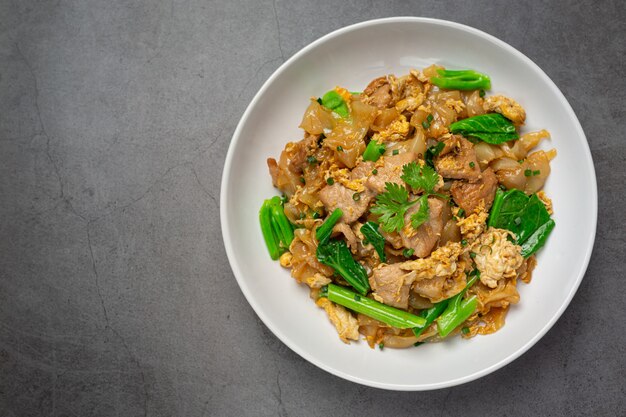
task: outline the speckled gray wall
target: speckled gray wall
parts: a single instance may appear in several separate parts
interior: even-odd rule
[[[625,252],[625,105],[626,9],[623,1],[545,2],[461,2],[421,1],[353,2],[269,1],[247,2],[185,0],[95,1],[0,1],[0,416],[314,416],[347,415],[502,416],[625,415],[625,283],[621,259]],[[244,108],[267,77],[288,57],[323,34],[351,23],[397,14],[444,18],[477,27],[513,45],[539,64],[563,91],[579,117],[590,142],[599,181],[600,204],[597,241],[589,269],[575,299],[558,323],[534,348],[506,368],[468,385],[427,393],[386,392],[352,384],[325,373],[291,352],[265,328],[242,296],[224,255],[218,213],[221,170],[232,132]]]

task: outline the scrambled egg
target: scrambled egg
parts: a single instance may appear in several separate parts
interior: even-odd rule
[[[311,288],[320,288],[328,284],[332,281],[328,278],[319,273],[316,273],[312,276],[310,276],[304,279],[305,283]]]
[[[285,268],[291,268],[292,266],[292,261],[293,255],[289,252],[285,252],[280,256],[279,261],[280,265]]]
[[[330,320],[335,327],[341,339],[344,343],[349,343],[349,340],[359,340],[358,323],[356,318],[342,306],[333,303],[326,298],[321,297],[315,303],[320,307],[324,308]]]
[[[456,223],[460,230],[463,237],[469,240],[474,240],[484,232],[488,215],[485,211],[481,211],[473,213],[470,215],[463,218],[458,218],[458,209],[455,208],[454,214],[458,219]]]
[[[335,182],[341,184],[347,188],[357,192],[363,192],[365,189],[363,182],[367,179],[365,178],[350,179],[350,170],[346,168],[339,169],[336,164],[332,164],[329,169],[327,174],[325,177],[326,180],[332,177]]]
[[[487,111],[494,111],[499,113],[511,120],[514,124],[519,125],[524,124],[526,115],[524,109],[514,100],[504,96],[498,95],[496,96],[490,96],[484,99],[483,108]]]
[[[539,198],[546,208],[546,209],[551,216],[553,213],[553,208],[552,201],[543,190],[536,192],[538,198]]]
[[[415,96],[410,96],[398,101],[395,105],[396,110],[400,113],[407,111],[413,112],[423,103],[424,99],[424,94],[420,93]]]
[[[446,107],[447,107],[453,110],[457,113],[461,113],[465,107],[465,104],[460,100],[455,100],[451,98],[447,99],[445,103]]]
[[[499,280],[503,279],[516,277],[516,271],[522,264],[524,259],[521,254],[521,247],[510,242],[507,238],[511,232],[502,229],[490,228],[471,245],[471,250],[476,254],[474,260],[476,266],[480,272],[480,279],[482,283],[490,288],[496,288]]]
[[[375,139],[378,143],[383,142],[397,141],[405,139],[409,132],[410,127],[409,123],[404,115],[400,115],[399,117],[392,122],[382,131],[373,135],[371,139]]]
[[[429,257],[405,262],[400,265],[401,269],[416,271],[416,280],[448,276],[452,275],[457,270],[457,261],[459,257],[463,252],[463,248],[461,244],[457,242],[448,242],[447,244],[433,251]]]

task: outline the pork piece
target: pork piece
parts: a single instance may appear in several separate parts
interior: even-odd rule
[[[350,173],[350,180],[358,180],[365,179],[372,174],[372,172],[375,166],[374,162],[368,161],[361,161],[354,167]]]
[[[474,182],[481,177],[481,173],[474,148],[471,142],[459,135],[454,135],[444,141],[444,147],[439,155],[434,159],[435,168],[440,175],[445,178],[458,179],[462,179]]]
[[[371,81],[364,91],[362,100],[366,103],[374,106],[380,109],[384,109],[391,106],[393,100],[391,86],[386,76],[382,76]]]
[[[411,152],[399,153],[401,154],[385,157],[383,157],[383,165],[377,169],[377,175],[370,175],[365,184],[366,187],[377,194],[385,191],[385,183],[390,182],[404,185],[404,181],[401,179],[402,171],[402,167],[410,162],[415,161],[417,154]]]
[[[334,234],[343,234],[350,250],[355,254],[358,249],[358,242],[355,234],[349,225],[344,223],[338,223],[333,227],[332,232]]]
[[[372,276],[369,279],[370,285],[374,293],[374,298],[383,303],[395,307],[404,309],[408,308],[410,286],[414,281],[416,274],[414,271],[405,271],[400,268],[399,264],[392,264],[390,265],[383,265],[373,270]]]
[[[319,191],[319,198],[326,208],[327,212],[330,213],[338,207],[343,211],[343,215],[341,219],[344,223],[351,223],[358,219],[367,209],[369,203],[374,196],[372,192],[368,190],[358,193],[340,184],[336,183],[335,184],[326,186]],[[359,197],[354,197],[356,193]]]
[[[415,204],[409,209],[405,215],[405,227],[399,233],[403,246],[414,250],[414,255],[420,258],[428,257],[437,243],[441,235],[444,224],[442,214],[445,206],[444,202],[436,198],[428,198],[429,212],[429,219],[415,230],[411,226],[411,215],[419,210],[420,203]]]
[[[483,210],[488,212],[492,205],[495,195],[498,183],[497,177],[491,168],[487,168],[482,174],[480,179],[473,183],[469,183],[462,181],[455,181],[452,185],[450,190],[454,201],[460,207],[467,213],[470,214],[478,210]]]

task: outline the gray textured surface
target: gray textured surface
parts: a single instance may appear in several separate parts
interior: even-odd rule
[[[621,259],[626,251],[624,219],[626,187],[625,96],[626,14],[622,0],[542,4],[535,2],[402,2],[318,4],[309,1],[236,3],[195,0],[143,1],[0,1],[0,416],[180,416],[475,415],[624,415],[626,393],[624,281]],[[230,138],[242,111],[265,79],[290,55],[325,33],[358,21],[397,14],[447,18],[485,30],[516,47],[540,65],[564,92],[580,119],[591,146],[599,180],[599,223],[594,255],[580,290],[559,322],[534,348],[506,368],[470,384],[429,393],[399,393],[361,387],[327,374],[292,353],[261,324],[239,290],[225,257],[219,222],[219,180]]]

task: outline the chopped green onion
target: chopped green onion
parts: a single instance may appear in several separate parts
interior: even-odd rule
[[[485,96],[485,94],[486,94],[484,89],[480,89],[479,91],[479,95],[481,98]]]
[[[378,346],[380,350],[383,350],[384,346],[384,343],[380,342]]]
[[[467,327],[463,327],[461,330],[464,335],[468,334],[470,331],[471,330]]]
[[[426,129],[428,129],[430,126],[430,122],[429,122],[425,120],[421,123],[423,128]]]
[[[307,161],[309,164],[313,164],[318,162],[317,158],[314,156],[311,155],[307,157]]]
[[[306,184],[304,183],[306,182],[304,177],[300,177],[299,179],[302,184]]]
[[[331,177],[329,177],[326,181],[328,185],[333,185],[334,183],[334,179]]]
[[[340,146],[337,146],[336,150],[339,152],[342,152],[343,150],[342,146],[338,145]]]
[[[524,174],[526,177],[530,177],[532,175],[532,171],[530,169],[526,169],[524,172]]]
[[[352,197],[354,201],[359,201],[360,199],[360,193],[356,192],[358,193],[354,193]]]
[[[428,122],[432,122],[434,118],[432,114],[428,114],[428,115],[426,119]]]
[[[457,213],[458,218],[459,217],[463,217],[465,213],[464,209],[462,208],[460,208]]]
[[[461,241],[461,245],[464,247],[465,246],[467,246],[468,242],[466,239],[462,239]]]
[[[470,169],[471,168],[474,168],[475,166],[475,164],[472,160],[469,164]]]
[[[318,219],[320,216],[320,212],[319,214],[316,210],[314,213],[313,211],[312,218],[314,219]]]
[[[540,174],[540,170],[534,170],[532,174],[534,176],[536,176]]]
[[[377,175],[378,174],[378,170],[377,169],[373,169],[372,172],[373,175]]]
[[[410,248],[403,250],[403,256],[406,258],[408,258],[412,257],[414,253],[414,249]]]
[[[474,259],[476,257],[476,253],[474,252],[470,252],[469,254],[470,258]]]
[[[399,150],[398,149],[394,149],[392,153],[394,156],[399,154]]]

